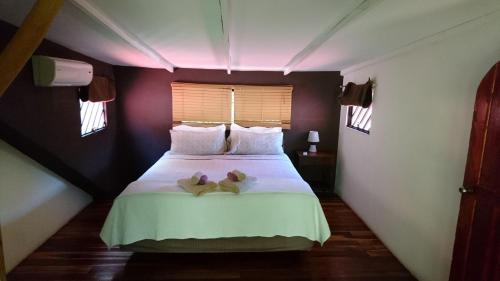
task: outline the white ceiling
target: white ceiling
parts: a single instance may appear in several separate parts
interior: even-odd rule
[[[231,58],[230,68],[234,70],[269,70],[284,71],[285,67],[298,54],[305,49],[307,54],[292,70],[297,71],[318,71],[341,70],[364,61],[385,55],[419,40],[436,34],[500,9],[500,0],[373,0],[366,10],[354,17],[315,48],[307,47],[326,34],[331,28],[360,4],[363,0],[220,0],[95,0],[86,0],[89,4],[102,12],[105,16],[176,67],[189,68],[226,69],[228,54]],[[46,37],[50,40],[87,55],[111,64],[159,68],[165,67],[124,40],[113,31],[67,0],[51,27]],[[35,0],[0,0],[0,19],[19,26]],[[223,13],[225,29],[229,34],[229,51],[226,44],[221,22],[221,13]]]

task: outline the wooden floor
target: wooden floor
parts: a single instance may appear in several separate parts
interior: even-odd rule
[[[23,280],[139,280],[143,281],[156,280],[265,280],[331,280],[354,281],[389,281],[416,280],[409,273],[354,213],[339,198],[326,198],[321,201],[332,231],[332,236],[323,247],[315,246],[311,252],[267,253],[186,254],[135,254],[117,249],[108,250],[98,237],[99,232],[111,204],[110,202],[98,202],[92,204],[32,254],[8,275],[8,281]]]

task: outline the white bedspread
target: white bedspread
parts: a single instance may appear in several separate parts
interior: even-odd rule
[[[252,156],[219,155],[211,156],[197,156],[173,155],[167,153],[136,181],[130,184],[115,200],[101,232],[101,237],[108,246],[123,245],[146,239],[152,239],[158,241],[165,239],[207,239],[227,237],[304,237],[312,241],[317,241],[322,244],[327,240],[331,233],[319,201],[309,186],[300,176],[286,155]],[[227,172],[237,169],[257,178],[256,183],[237,195],[229,192],[215,192],[196,197],[186,192],[176,184],[178,179],[187,178],[197,171],[205,172],[210,180],[217,181],[226,177]]]
[[[313,193],[310,187],[300,176],[289,159],[286,154],[278,155],[211,155],[205,156],[179,155],[171,154],[167,152],[147,171],[136,181],[130,184],[122,193],[121,195],[140,192],[185,192],[176,183],[178,179],[189,178],[197,171],[201,171],[208,175],[209,180],[216,181],[223,180],[226,176],[227,172],[237,169],[249,175],[257,178],[257,182],[246,190],[241,190],[241,192],[284,192]]]

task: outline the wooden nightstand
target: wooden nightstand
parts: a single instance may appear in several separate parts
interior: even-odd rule
[[[304,180],[308,182],[315,193],[320,194],[333,194],[334,190],[335,168],[335,163],[336,159],[335,154],[325,152],[309,153],[308,151],[307,155],[303,155],[303,151],[297,151],[298,163],[298,170]]]

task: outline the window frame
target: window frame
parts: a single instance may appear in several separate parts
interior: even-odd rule
[[[215,124],[222,124],[229,125],[233,123],[239,124],[243,126],[263,126],[267,127],[272,126],[278,126],[284,129],[290,129],[291,125],[293,98],[293,85],[254,85],[232,84],[216,84],[196,83],[176,81],[171,83],[172,93],[172,114],[173,124],[185,124],[193,126],[201,126],[199,127],[211,126]],[[197,90],[205,86],[219,88],[230,88],[229,96],[230,100],[229,105],[230,114],[229,118],[230,120],[218,122],[205,120],[183,120],[181,116],[179,119],[175,106],[180,103],[175,101],[180,100],[181,91],[183,91],[185,87],[188,92],[188,88],[192,87]],[[287,101],[289,106],[288,111],[282,111],[288,114],[286,119],[281,116],[279,120],[269,120],[262,118],[262,120],[238,119],[236,118],[239,117],[238,112],[245,112],[237,110],[237,105],[241,105],[241,100],[246,100],[241,97],[240,91],[245,93],[245,90],[250,92],[269,87],[275,88],[270,93],[276,94],[276,91],[283,91],[289,88],[289,96],[286,96],[283,102]],[[237,97],[238,93],[240,96],[238,101]],[[173,93],[178,90],[180,92]],[[280,110],[284,107],[280,106]],[[283,96],[280,97],[283,101]],[[173,96],[178,94],[180,96]]]
[[[80,112],[80,137],[83,138],[97,133],[102,131],[107,128],[108,124],[107,107],[106,102],[99,102],[83,101],[79,98]],[[93,104],[94,103],[101,103],[102,105],[102,115],[103,119],[102,126],[96,128],[92,126],[91,130],[84,130],[83,125],[84,127],[84,121],[87,114],[86,112],[83,116],[82,113],[83,107],[85,103]],[[99,115],[99,111],[98,111],[93,115]],[[98,126],[100,122],[101,122],[99,118]],[[88,109],[88,104],[87,106],[87,111]],[[94,117],[94,121],[95,119],[97,117]],[[93,117],[88,117],[91,118]]]
[[[371,124],[369,129],[368,130],[360,127],[353,124],[353,111],[358,107],[362,107],[360,106],[348,106],[347,108],[346,127],[350,128],[357,131],[370,135],[371,126]],[[370,112],[370,116],[368,118],[367,122],[371,122],[371,120],[373,112],[373,102],[367,109],[366,107],[367,112]]]

